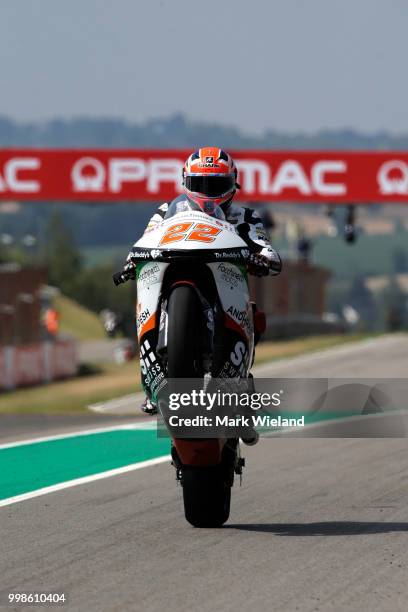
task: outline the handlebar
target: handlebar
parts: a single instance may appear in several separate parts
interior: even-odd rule
[[[115,285],[116,286],[125,283],[133,278],[134,278],[132,271],[128,270],[122,270],[121,272],[117,272],[113,274],[112,278]]]
[[[114,273],[112,277],[114,284],[117,286],[135,278],[135,269],[137,264],[144,260],[150,259],[151,262],[153,260],[148,257],[137,258],[136,255],[134,260],[127,264],[126,268],[119,272]],[[182,258],[185,260],[193,255],[193,253],[179,252],[179,253],[172,251],[171,258],[167,260],[175,261]],[[282,265],[280,258],[278,262],[270,261],[270,273],[277,275],[280,273]],[[240,259],[240,263],[248,265],[250,264],[249,258],[250,252],[247,251],[248,255],[246,256],[242,253],[242,249],[232,249],[232,251],[240,251]],[[212,259],[210,261],[221,261],[223,259],[232,263],[238,264],[239,262],[231,254],[231,260],[229,257],[230,253],[226,253],[226,258]],[[163,259],[168,258],[168,254],[163,250]],[[199,253],[201,260],[203,260],[201,252]],[[191,259],[196,259],[197,255]]]

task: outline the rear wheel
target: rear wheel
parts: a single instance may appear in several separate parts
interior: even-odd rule
[[[195,527],[202,528],[209,528],[220,527],[228,520],[230,511],[231,491],[231,486],[226,481],[224,473],[221,465],[205,467],[197,466],[184,466],[182,469],[182,476],[183,494],[185,517],[188,522]]]
[[[235,459],[235,446],[232,457],[230,448],[225,447],[222,457],[222,461],[219,465],[199,466],[183,465],[180,460],[181,483],[182,481],[185,518],[190,524],[196,527],[220,527],[228,520],[230,509],[231,489],[233,477],[233,459]],[[202,308],[195,290],[191,287],[182,285],[173,289],[169,297],[168,313],[167,366],[169,379],[186,378],[201,378],[204,374],[202,364],[201,343],[203,320]]]

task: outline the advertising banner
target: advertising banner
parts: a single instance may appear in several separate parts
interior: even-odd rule
[[[2,149],[0,153],[0,200],[85,201],[150,201],[159,202],[171,200],[181,192],[181,175],[183,163],[191,150],[147,150],[80,149],[76,150],[22,149]],[[237,162],[241,189],[235,198],[240,201],[327,202],[337,203],[348,202],[364,203],[377,202],[408,203],[408,152],[278,151],[232,150],[231,153]]]

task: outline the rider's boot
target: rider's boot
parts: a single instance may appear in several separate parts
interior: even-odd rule
[[[144,401],[141,406],[141,410],[146,414],[150,415],[154,415],[158,413],[158,409],[156,404],[154,402],[153,403],[149,397],[146,397]]]
[[[259,440],[259,435],[255,428],[247,428],[250,429],[249,435],[242,439],[243,443],[248,446],[253,446],[257,444]],[[250,372],[248,375],[248,393],[251,394],[255,392],[254,377]]]

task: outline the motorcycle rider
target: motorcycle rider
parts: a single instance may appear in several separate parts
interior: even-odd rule
[[[228,222],[235,226],[237,233],[248,245],[252,253],[249,258],[248,271],[251,275],[261,276],[272,274],[279,274],[281,270],[281,260],[278,254],[270,245],[266,229],[260,216],[251,209],[232,202],[237,189],[241,189],[237,181],[237,168],[230,155],[218,147],[204,147],[192,153],[188,158],[184,166],[182,175],[183,193],[170,203],[163,203],[151,218],[146,228],[145,232],[150,230],[163,221],[170,204],[176,204],[181,211],[188,207],[202,211],[211,216],[219,216],[219,208]],[[157,413],[157,408],[147,397],[141,409],[145,412],[151,414]],[[131,258],[133,253],[130,251],[125,269],[132,270]]]

